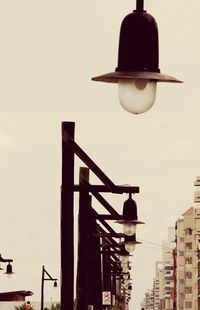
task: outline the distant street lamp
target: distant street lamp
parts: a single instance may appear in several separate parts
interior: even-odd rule
[[[6,271],[5,274],[9,277],[11,277],[13,273],[12,268],[11,262],[13,262],[13,259],[4,259],[1,255],[0,253],[0,262],[4,263],[8,263],[6,267]],[[4,268],[0,268],[1,270]]]
[[[144,224],[144,222],[139,221],[138,218],[137,211],[137,207],[136,203],[132,198],[131,194],[129,194],[129,198],[124,202],[123,209],[122,219],[115,222],[123,225],[125,237],[124,238],[124,242],[123,242],[121,243],[125,245],[125,250],[130,253],[134,251],[135,247],[136,244],[140,244],[141,243],[136,240],[136,226],[139,224]]]
[[[98,76],[92,78],[93,81],[98,81],[112,83],[118,83],[119,93],[119,100],[122,107],[127,111],[131,113],[138,114],[148,111],[151,108],[155,101],[156,95],[156,88],[157,82],[163,82],[180,83],[181,81],[173,77],[166,75],[160,73],[159,64],[159,56],[158,33],[157,23],[153,17],[144,10],[144,0],[136,0],[136,9],[125,17],[121,25],[118,54],[118,66],[114,72],[109,73]]]
[[[45,309],[44,308],[44,281],[54,281],[54,285],[53,285],[56,289],[57,287],[57,279],[51,277],[49,273],[46,270],[44,266],[42,266],[42,274],[41,289],[41,310]],[[45,278],[45,274],[47,277],[49,278]]]

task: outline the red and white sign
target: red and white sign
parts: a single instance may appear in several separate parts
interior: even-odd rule
[[[109,291],[103,291],[102,294],[102,304],[105,305],[111,305],[111,292]]]

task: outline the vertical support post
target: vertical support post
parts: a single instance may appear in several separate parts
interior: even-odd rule
[[[109,248],[104,247],[102,253],[103,251],[103,291],[110,291],[111,293],[111,274],[110,257],[110,252]],[[109,306],[105,308],[108,309],[109,309]]]
[[[41,310],[45,309],[44,308],[44,266],[42,266],[42,272],[41,287]]]
[[[66,132],[74,141],[74,136],[75,122],[62,122],[62,175],[61,198],[61,310],[73,310],[74,298],[74,230],[73,201],[74,171],[74,153],[63,139]]]
[[[116,299],[116,276],[114,268],[113,269],[113,273],[111,278],[111,282],[112,296],[112,304],[115,305]]]
[[[89,192],[84,187],[89,181],[89,169],[84,167],[80,168],[79,182],[80,186],[79,207],[79,211],[78,234],[78,254],[77,277],[77,310],[88,310],[88,288],[89,266],[89,249],[90,245],[89,240],[90,216],[90,199]]]
[[[90,247],[89,268],[89,304],[93,306],[93,310],[102,310],[102,298],[101,271],[102,271],[101,264],[101,254],[100,237],[97,237],[97,225],[96,216],[94,210],[91,206],[91,214],[90,235]]]

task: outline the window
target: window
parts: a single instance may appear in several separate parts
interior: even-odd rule
[[[188,250],[192,250],[192,242],[189,242],[185,243],[185,249]]]
[[[186,287],[185,289],[185,293],[188,294],[192,294],[192,287]]]
[[[186,257],[185,259],[185,263],[188,264],[192,264],[192,257]]]
[[[192,302],[190,301],[186,301],[185,304],[185,309],[192,309]]]
[[[186,228],[185,231],[185,235],[192,235],[192,229],[190,228]]]
[[[179,240],[180,242],[184,242],[184,238],[182,237],[180,237]]]
[[[188,272],[185,273],[185,278],[188,279],[192,279],[192,273],[188,271]]]

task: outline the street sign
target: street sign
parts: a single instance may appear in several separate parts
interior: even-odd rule
[[[103,291],[102,294],[102,305],[111,305],[111,292],[109,291]]]

